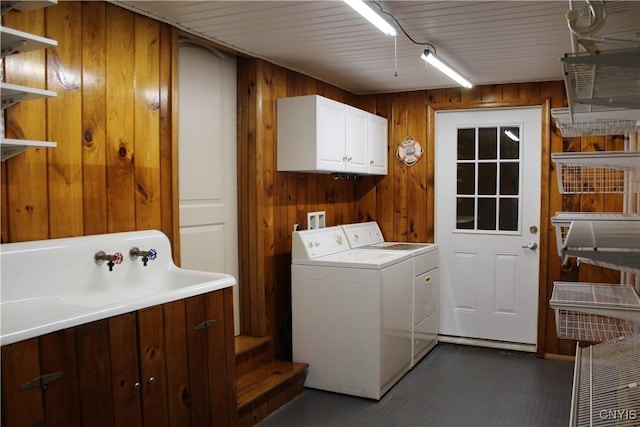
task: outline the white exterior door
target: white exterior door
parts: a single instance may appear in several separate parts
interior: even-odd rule
[[[236,59],[188,42],[179,46],[178,130],[181,266],[189,269],[226,273],[238,278],[236,128]],[[239,329],[238,286],[234,286],[234,306],[236,335]]]
[[[535,345],[537,340],[539,253],[537,247],[539,243],[541,132],[541,107],[532,108],[443,111],[436,114],[436,241],[441,249],[441,269],[440,335]]]

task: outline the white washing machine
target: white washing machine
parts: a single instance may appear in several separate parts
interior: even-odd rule
[[[408,253],[384,251],[350,251],[343,229],[338,226],[294,232],[292,248],[292,328],[293,360],[310,364],[305,386],[335,392],[379,400],[410,368],[411,352],[412,259]]]
[[[412,258],[412,293],[413,297],[412,308],[412,356],[411,367],[415,366],[437,343],[439,324],[438,308],[439,304],[439,253],[437,244],[425,243],[386,242],[376,221],[362,223],[348,224],[342,226],[350,246],[353,250],[383,250],[410,254]]]

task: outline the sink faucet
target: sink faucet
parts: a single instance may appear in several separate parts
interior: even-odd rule
[[[96,264],[101,265],[105,261],[107,261],[107,265],[110,271],[112,271],[115,264],[121,264],[123,260],[123,256],[121,252],[117,252],[112,255],[107,254],[103,251],[98,251],[94,256],[94,260]]]
[[[142,257],[143,266],[147,266],[147,262],[150,260],[155,260],[157,257],[157,251],[154,249],[150,249],[147,251],[140,250],[138,247],[133,247],[129,252],[130,258],[135,261],[138,257]]]

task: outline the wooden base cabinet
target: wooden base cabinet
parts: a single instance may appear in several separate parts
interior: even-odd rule
[[[233,426],[237,424],[236,386],[232,289],[226,289],[125,314],[8,345],[2,347],[2,425],[6,427],[45,426]]]

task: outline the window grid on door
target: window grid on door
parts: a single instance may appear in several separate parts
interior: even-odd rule
[[[511,234],[520,232],[521,181],[521,160],[520,125],[505,126],[464,127],[457,130],[456,191],[456,231],[473,232]]]

